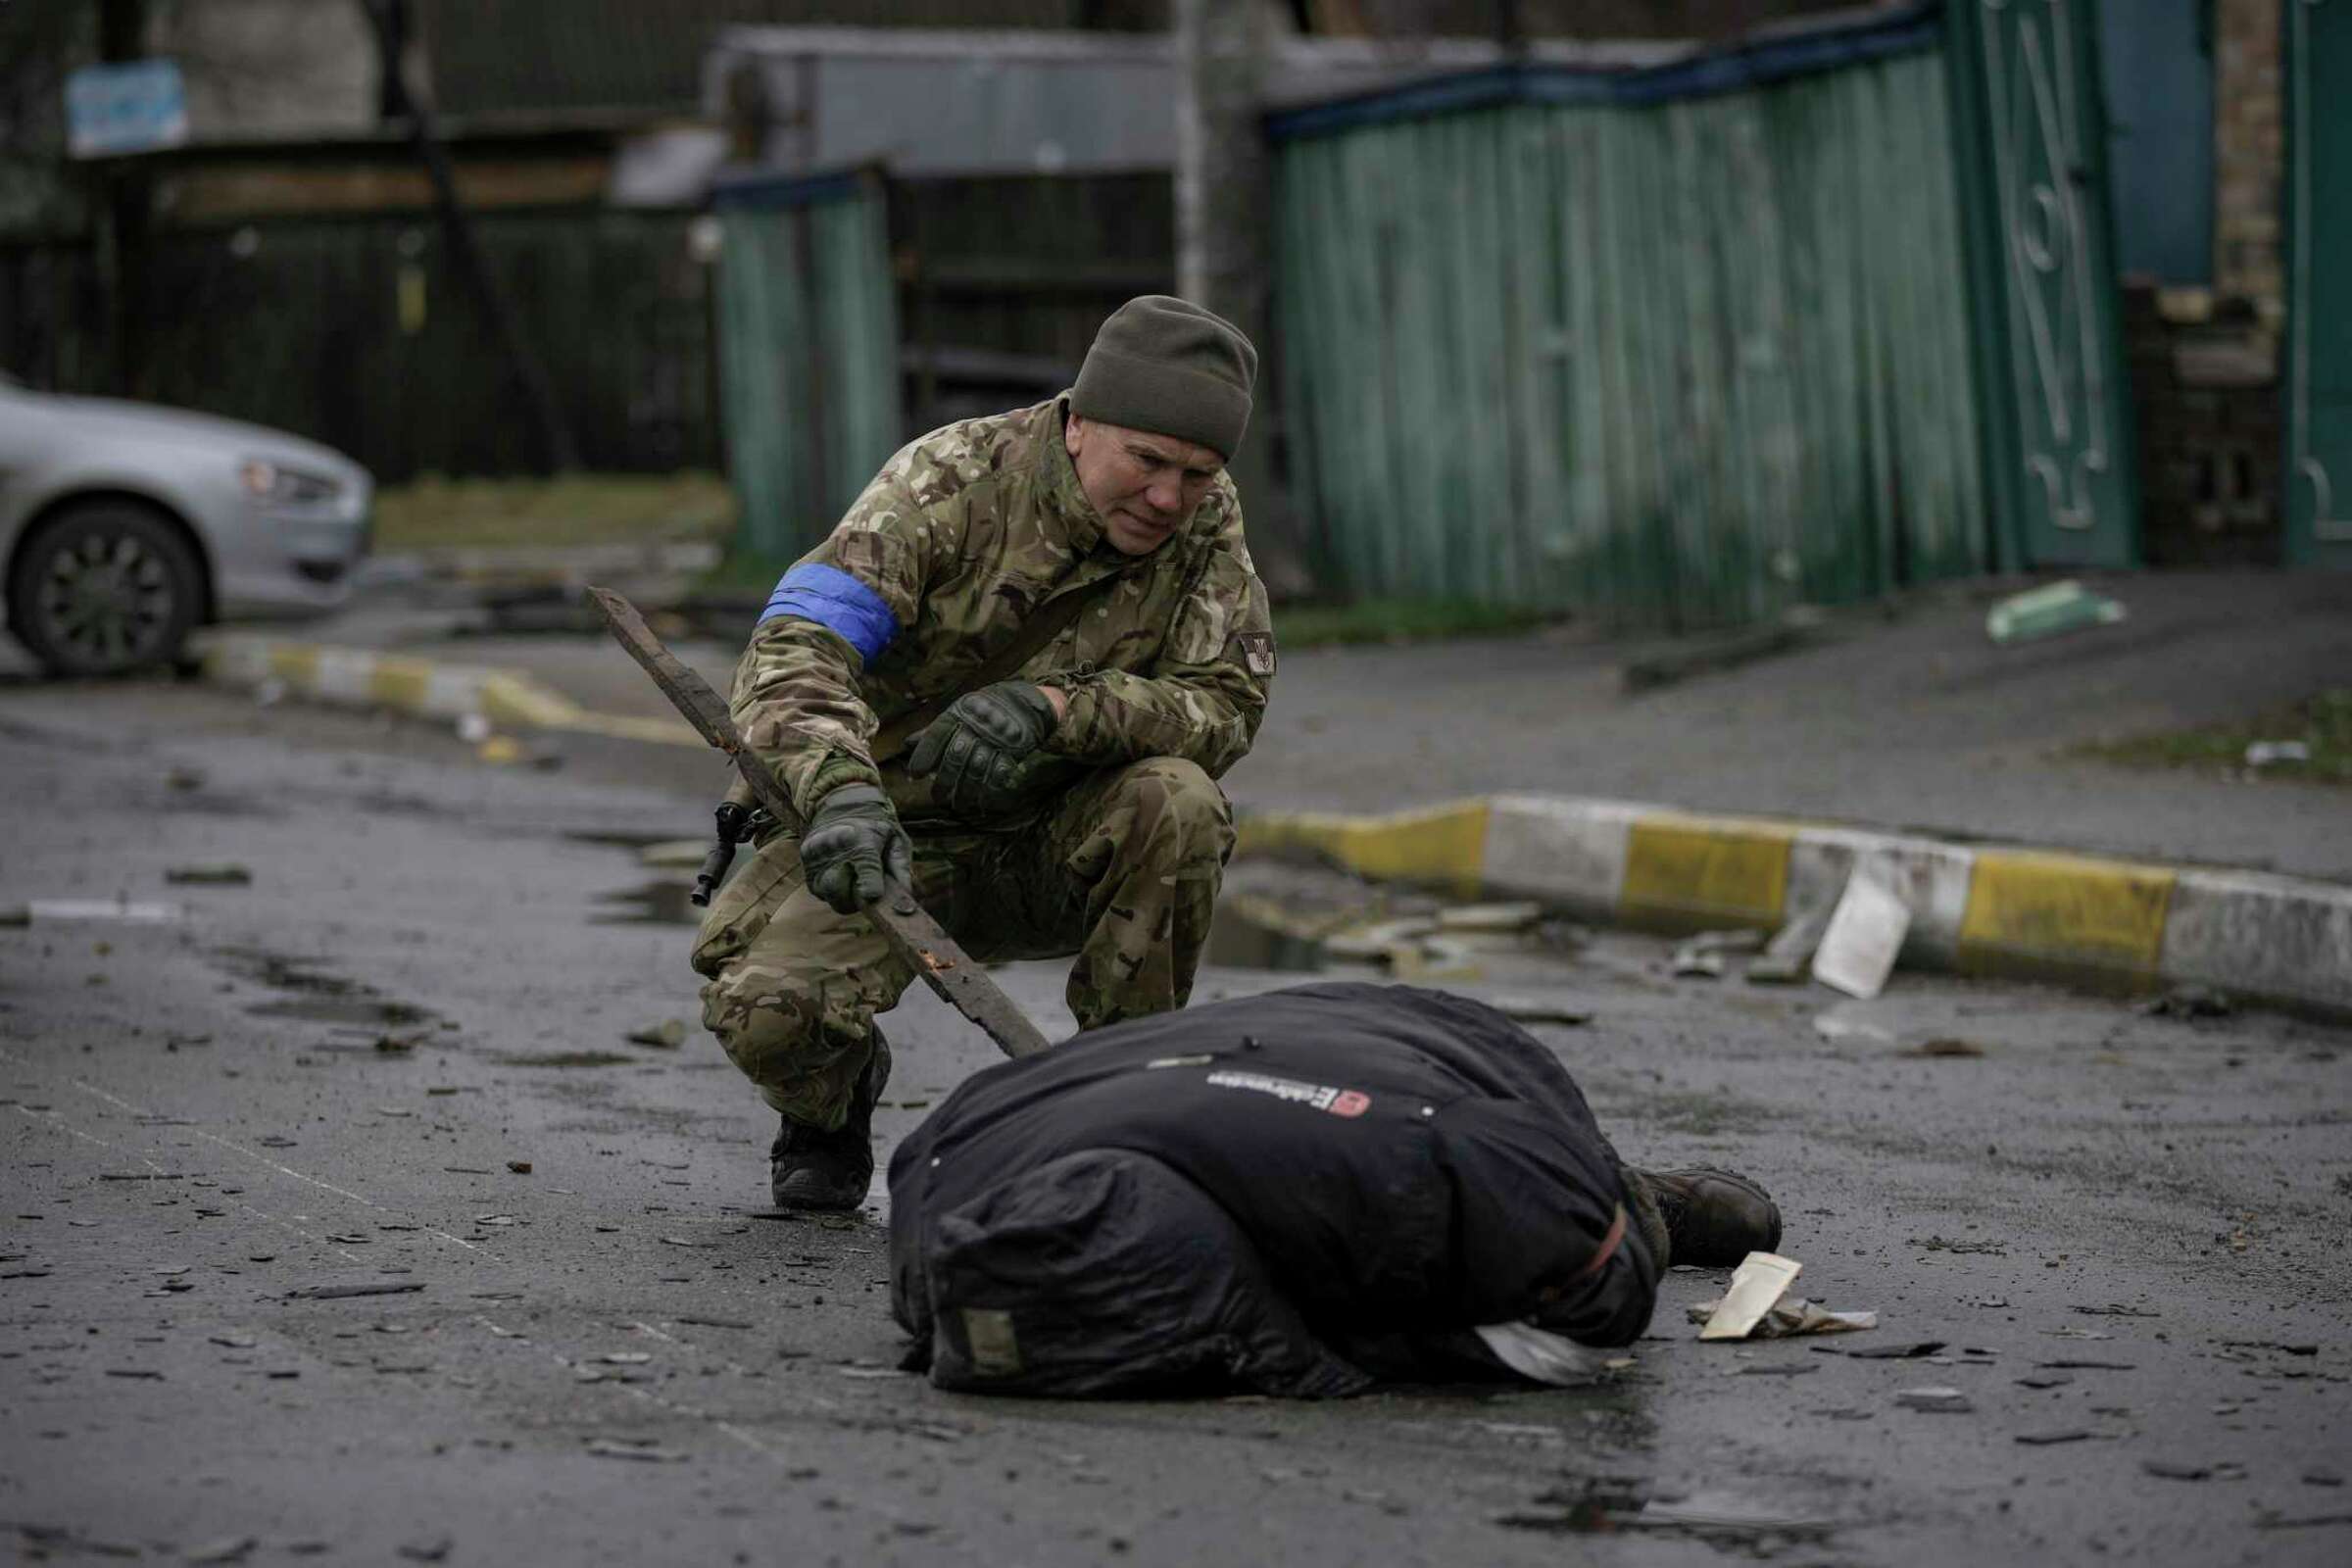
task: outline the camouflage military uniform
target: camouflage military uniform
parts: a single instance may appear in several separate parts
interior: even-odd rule
[[[776,770],[803,815],[842,784],[880,783],[914,842],[917,896],[978,960],[1077,954],[1066,996],[1082,1029],[1184,1004],[1233,837],[1229,806],[1213,781],[1250,747],[1275,661],[1267,602],[1245,546],[1237,492],[1222,474],[1187,525],[1148,556],[1126,557],[1108,546],[1062,442],[1062,400],[942,428],[896,453],[828,539],[787,573],[736,671],[731,710],[747,740]],[[871,1051],[873,1013],[891,1007],[913,978],[863,915],[839,915],[808,889],[793,839],[773,835],[712,901],[692,958],[704,976],[704,1021],[774,1108],[813,1127],[839,1126]],[[1046,599],[1112,573],[1121,578],[1022,667],[1020,677],[1065,691],[1068,710],[1044,749],[1072,764],[1073,783],[1041,806],[1000,822],[952,819],[895,759],[873,760],[868,742],[892,718],[964,687]]]

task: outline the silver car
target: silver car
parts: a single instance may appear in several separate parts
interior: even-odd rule
[[[105,674],[174,659],[191,628],[215,619],[321,614],[344,603],[354,565],[367,552],[374,486],[368,471],[331,449],[284,432],[178,410],[120,401],[38,393],[0,374],[0,562],[4,562],[7,629],[52,672],[70,675]]]

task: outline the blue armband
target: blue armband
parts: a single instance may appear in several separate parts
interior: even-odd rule
[[[869,665],[896,638],[902,628],[896,616],[878,593],[852,574],[825,564],[802,564],[792,567],[778,582],[760,618],[761,623],[780,615],[791,615],[819,624],[843,637]]]

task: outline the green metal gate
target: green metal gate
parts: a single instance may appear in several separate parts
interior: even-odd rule
[[[2130,566],[2139,560],[2132,423],[2117,314],[2095,5],[2089,0],[1955,0],[1947,11],[1958,162],[1971,237],[1971,298],[1987,475],[2002,564]]]
[[[2287,214],[2288,218],[2286,557],[2293,564],[2352,567],[2352,202],[2343,198],[2352,185],[2352,101],[2342,88],[2352,77],[2352,0],[2284,0],[2289,124]],[[2317,91],[2323,83],[2333,83],[2334,92]]]
[[[894,281],[887,245],[885,193],[878,175],[861,172],[787,180],[760,180],[723,187],[715,196],[722,232],[719,301],[720,361],[729,470],[739,501],[739,543],[746,551],[778,558],[797,557],[827,534],[866,482],[904,439]]]
[[[1318,574],[1342,593],[1567,608],[1613,620],[1694,626],[1765,619],[1796,601],[1841,602],[1985,569],[1984,502],[1970,360],[1970,322],[1938,32],[1917,15],[1901,14],[1837,32],[1634,73],[1533,67],[1468,74],[1277,116],[1279,278],[1276,299],[1296,483],[1314,518]]]

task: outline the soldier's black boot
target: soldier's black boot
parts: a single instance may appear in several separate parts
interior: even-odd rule
[[[892,1057],[886,1042],[876,1029],[872,1057],[858,1084],[842,1127],[823,1131],[785,1117],[771,1149],[771,1197],[776,1207],[803,1210],[852,1210],[862,1204],[875,1167],[870,1138],[872,1111],[889,1077]]]
[[[1778,1247],[1782,1231],[1781,1215],[1769,1195],[1748,1177],[1711,1166],[1662,1172],[1646,1171],[1628,1166],[1623,1171],[1637,1218],[1654,1254],[1662,1250],[1654,1244],[1657,1232],[1663,1230],[1667,1245],[1656,1260],[1661,1268],[1670,1262],[1709,1266],[1735,1266],[1750,1251],[1771,1251]]]

